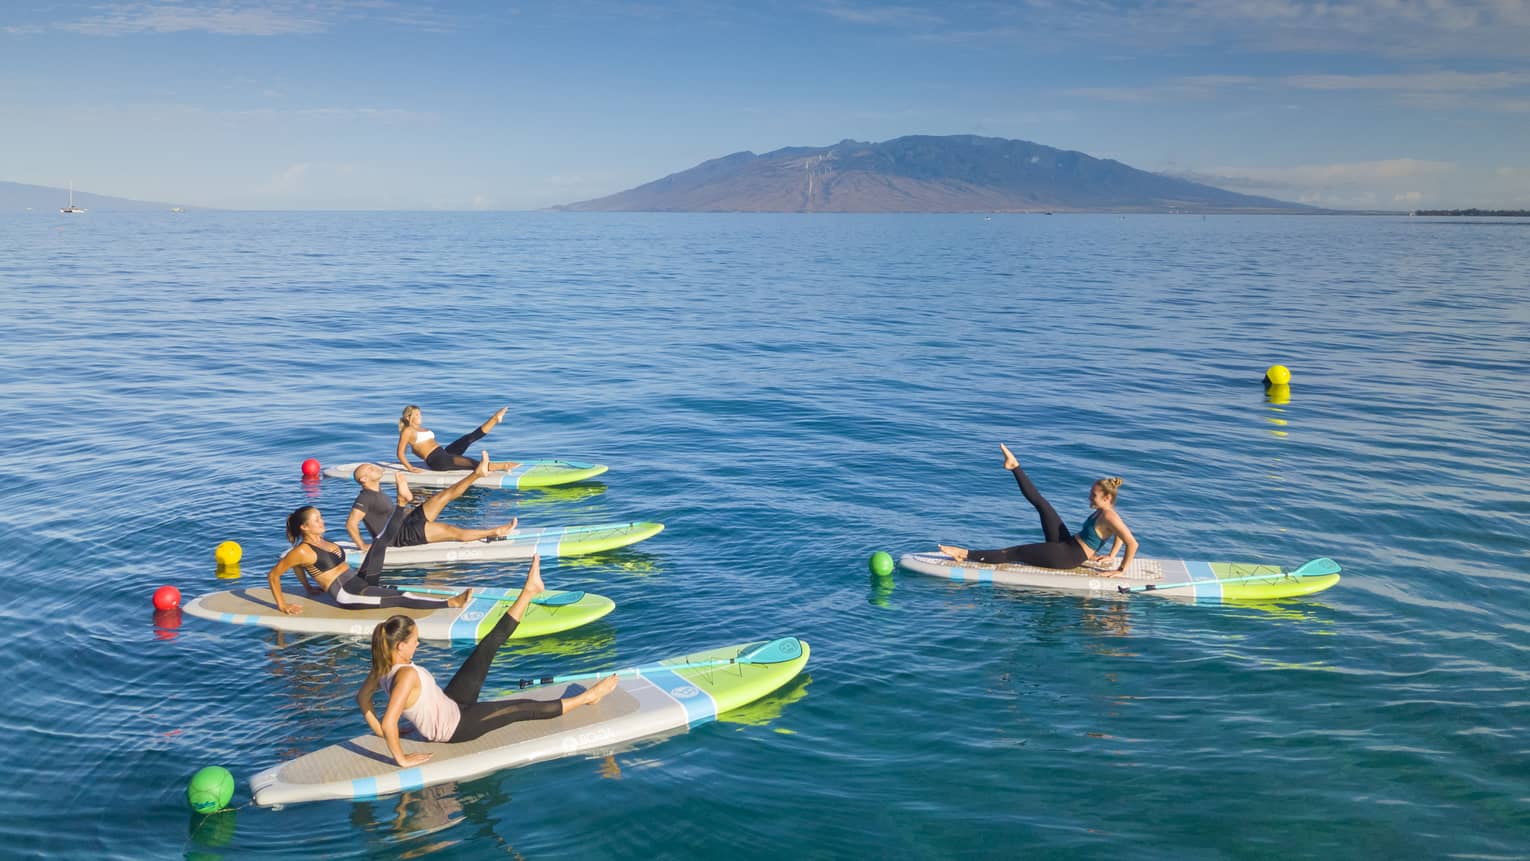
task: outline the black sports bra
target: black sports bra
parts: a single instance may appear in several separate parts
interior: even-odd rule
[[[329,571],[345,563],[346,557],[344,551],[330,551],[319,547],[311,542],[305,542],[315,551],[316,561],[313,567],[318,571]]]

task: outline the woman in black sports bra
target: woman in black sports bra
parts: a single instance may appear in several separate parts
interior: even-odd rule
[[[269,572],[268,581],[278,610],[293,616],[302,612],[300,604],[285,602],[280,583],[281,575],[290,569],[294,571],[308,593],[327,592],[339,606],[356,609],[401,607],[427,609],[465,606],[471,597],[471,589],[447,599],[414,595],[376,584],[388,546],[405,521],[408,510],[400,503],[395,508],[382,534],[374,540],[358,569],[352,570],[345,560],[344,550],[323,538],[325,526],[321,513],[314,506],[304,506],[292,512],[287,521],[287,538],[295,544]],[[408,484],[399,476],[400,487],[406,489]]]

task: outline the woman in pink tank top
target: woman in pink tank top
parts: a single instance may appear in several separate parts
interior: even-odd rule
[[[390,752],[400,768],[418,765],[430,759],[430,753],[405,754],[400,744],[399,717],[407,718],[428,742],[461,742],[473,740],[490,731],[516,721],[555,718],[575,708],[597,702],[616,688],[617,676],[610,675],[582,693],[554,700],[515,699],[506,701],[477,701],[496,651],[513,632],[533,598],[545,590],[540,574],[539,557],[533,557],[525,586],[511,607],[478,645],[443,690],[428,671],[411,663],[420,638],[413,618],[395,614],[374,628],[372,640],[372,667],[356,698],[371,731],[385,739]],[[380,687],[388,696],[388,705],[381,720],[374,713],[372,699]]]

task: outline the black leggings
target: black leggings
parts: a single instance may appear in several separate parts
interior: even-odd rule
[[[481,641],[443,690],[444,694],[458,704],[462,716],[449,742],[470,741],[512,722],[554,718],[563,714],[563,703],[559,700],[540,700],[520,699],[496,702],[479,702],[478,698],[495,654],[519,623],[507,612]]]
[[[477,462],[465,456],[466,449],[475,442],[484,437],[486,433],[481,426],[449,444],[432,450],[425,459],[426,466],[431,470],[440,471],[467,469],[471,470],[477,466]]]
[[[396,589],[377,585],[388,545],[395,540],[409,516],[405,507],[396,505],[382,533],[375,537],[359,567],[338,576],[329,586],[327,590],[336,603],[345,608],[395,608],[438,609],[448,606],[446,598],[420,596],[402,592]]]
[[[970,550],[966,559],[974,562],[995,564],[1016,563],[1051,569],[1066,569],[1078,567],[1089,557],[1084,548],[1072,535],[1053,508],[1032,484],[1021,467],[1016,466],[1012,471],[1023,494],[1040,515],[1045,542],[1015,546],[996,550]]]

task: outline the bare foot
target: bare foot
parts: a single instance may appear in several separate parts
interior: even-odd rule
[[[518,518],[514,518],[508,523],[492,529],[491,537],[496,538],[504,538],[516,529]]]
[[[946,545],[937,545],[940,551],[958,562],[962,562],[966,560],[968,554],[968,550],[964,548]]]
[[[1012,470],[1019,466],[1019,461],[1003,443],[1000,443],[1000,448],[1004,455],[1005,459],[1002,467],[1007,470]]]
[[[473,589],[468,589],[457,595],[447,601],[448,606],[454,608],[460,608],[466,606],[472,598]]]
[[[529,594],[533,597],[545,591],[545,585],[540,574],[540,556],[535,554],[532,558],[531,567],[522,590],[523,594]]]
[[[613,674],[602,679],[589,689],[586,693],[590,697],[588,701],[591,704],[598,702],[606,696],[616,689],[619,680],[617,676]]]
[[[486,451],[482,451],[479,463],[475,465],[473,473],[481,477],[487,475],[493,465],[489,459],[489,455]]]
[[[395,473],[396,490],[396,494],[400,504],[406,505],[413,501],[414,497],[404,473]]]
[[[481,430],[486,433],[491,430],[502,421],[508,409],[508,405],[497,411],[492,417],[481,426]]]
[[[519,462],[496,462],[491,464],[491,468],[495,470],[507,471],[511,470],[520,465]]]

